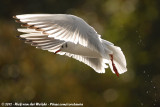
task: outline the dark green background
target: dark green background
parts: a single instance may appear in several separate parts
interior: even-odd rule
[[[1,0],[0,5],[0,102],[24,102],[69,103],[83,103],[84,106],[91,107],[142,107],[160,107],[160,60],[160,5],[159,0]],[[26,44],[16,38],[17,35],[21,35],[16,30],[16,28],[21,26],[13,21],[12,17],[13,15],[22,14],[26,14],[28,13],[51,13],[53,14],[58,13],[71,14],[76,15],[82,18],[92,26],[93,26],[100,35],[102,35],[102,38],[114,43],[116,45],[121,47],[126,57],[128,71],[118,77],[112,73],[110,69],[106,69],[106,74],[99,74],[85,64],[65,56],[61,56],[37,49]]]

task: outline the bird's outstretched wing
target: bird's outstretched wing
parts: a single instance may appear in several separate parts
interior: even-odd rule
[[[101,58],[92,58],[86,57],[79,55],[72,54],[68,53],[65,53],[66,56],[71,57],[79,61],[84,63],[94,69],[96,72],[101,73],[105,73],[105,68],[109,68],[108,67],[105,63],[109,63],[107,62],[109,61]],[[58,54],[62,54],[60,53],[62,52],[58,53]]]
[[[24,38],[29,41],[29,40],[33,40],[34,36],[35,38],[36,44],[37,42],[39,37],[43,40],[47,41],[47,40],[52,44],[53,41],[56,42],[56,45],[62,44],[65,42],[72,42],[76,44],[78,43],[83,46],[88,47],[88,48],[98,52],[101,53],[102,56],[105,55],[103,47],[101,43],[101,39],[100,37],[95,30],[82,19],[78,17],[72,15],[58,14],[26,14],[22,15],[17,15],[13,17],[18,20],[17,21],[17,22],[21,22],[23,24],[21,25],[30,29],[18,29],[18,30],[27,34],[20,35],[21,38]],[[49,47],[45,47],[46,50]],[[50,44],[49,48],[51,46]],[[41,44],[37,45],[38,46]]]

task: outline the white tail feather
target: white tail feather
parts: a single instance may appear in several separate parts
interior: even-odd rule
[[[108,49],[113,53],[108,55],[110,56],[109,64],[111,69],[113,73],[117,73],[116,72],[115,70],[116,69],[119,74],[121,74],[127,71],[126,64],[126,60],[124,55],[120,47],[115,46],[112,44],[108,43],[108,41],[104,40],[102,42],[104,47]],[[112,58],[113,56],[113,61],[111,60]],[[115,69],[114,70],[114,67],[115,65]]]

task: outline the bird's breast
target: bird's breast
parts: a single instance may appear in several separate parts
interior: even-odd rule
[[[73,54],[80,55],[88,57],[98,58],[102,57],[100,53],[93,50],[87,47],[85,47],[79,44],[75,44],[70,42],[67,42],[67,47],[63,46],[63,48],[61,48],[61,51],[66,52]]]

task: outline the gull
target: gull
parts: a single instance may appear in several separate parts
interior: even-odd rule
[[[18,36],[20,39],[25,41],[25,43],[28,43],[37,48],[39,48],[43,50],[47,50],[56,54],[63,55],[74,58],[75,59],[86,64],[92,68],[98,73],[105,73],[105,68],[108,68],[108,64],[110,67],[111,71],[119,77],[119,74],[121,74],[127,71],[126,64],[126,60],[124,55],[120,47],[116,46],[112,43],[106,40],[102,39],[100,35],[95,31],[95,29],[88,24],[81,18],[74,15],[66,14],[23,14],[21,15],[17,15],[12,17],[16,20],[14,21],[21,23],[23,28],[19,28],[17,29],[18,31],[23,33],[22,35]]]

